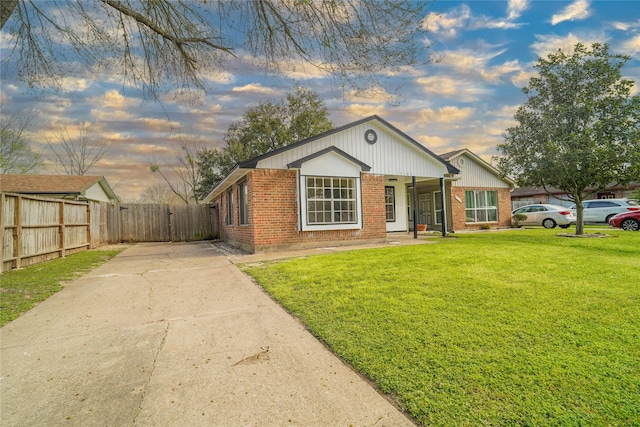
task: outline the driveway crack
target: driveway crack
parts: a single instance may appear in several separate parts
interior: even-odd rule
[[[165,330],[161,340],[154,356],[151,367],[149,371],[148,379],[142,388],[141,398],[135,415],[130,426],[134,426],[142,410],[143,404],[145,400],[146,392],[147,388],[151,382],[156,366],[159,356],[164,346],[167,337],[169,332],[170,324],[171,323],[167,322]]]

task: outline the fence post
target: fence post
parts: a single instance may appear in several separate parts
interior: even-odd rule
[[[65,202],[59,202],[59,227],[60,249],[60,256],[65,258],[66,254],[65,228],[65,217],[64,213],[65,207]]]
[[[20,270],[21,266],[22,254],[22,197],[18,196],[16,201],[15,212],[14,211],[16,225],[15,230],[14,246],[15,244],[14,252],[16,257],[15,268]]]

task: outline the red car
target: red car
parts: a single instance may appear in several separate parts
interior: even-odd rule
[[[620,228],[623,230],[634,231],[640,231],[640,211],[628,211],[616,215],[611,218],[608,222],[609,226]]]

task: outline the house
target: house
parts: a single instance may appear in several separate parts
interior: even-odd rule
[[[385,241],[387,232],[406,232],[414,229],[416,207],[421,206],[418,222],[428,224],[446,234],[451,222],[451,185],[458,177],[459,170],[389,123],[377,116],[371,116],[240,163],[216,186],[204,200],[218,216],[222,238],[228,243],[251,252],[358,242]]]
[[[71,200],[85,200],[111,202],[118,202],[118,198],[104,177],[100,176],[82,176],[48,175],[10,174],[2,174],[0,177],[0,192],[13,193]]]
[[[439,156],[460,170],[460,178],[452,182],[451,195],[451,210],[452,220],[451,225],[454,230],[475,229],[486,227],[509,227],[511,223],[511,192],[515,187],[515,182],[507,177],[502,177],[498,170],[466,148],[442,154]]]
[[[574,204],[568,197],[565,191],[552,187],[545,188],[539,187],[521,187],[513,190],[511,196],[513,209],[529,204],[551,204],[568,207]],[[617,184],[610,184],[603,190],[595,192],[591,197],[593,199],[612,199],[627,198],[636,190],[640,188],[640,182],[635,181],[624,187]]]

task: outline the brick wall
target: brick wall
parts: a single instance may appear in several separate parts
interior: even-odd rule
[[[479,229],[484,225],[489,225],[493,228],[502,227],[507,227],[511,226],[511,205],[510,190],[507,188],[475,188],[451,187],[451,197],[453,230],[475,229]],[[465,202],[465,190],[485,191],[484,190],[490,191],[495,190],[498,194],[498,222],[482,223],[475,224],[473,223],[466,223]],[[458,202],[455,198],[456,195],[463,203]]]
[[[234,207],[234,225],[227,225],[223,222],[226,212],[226,192],[219,200],[224,212],[221,218],[223,239],[233,245],[252,252],[258,251],[279,250],[295,247],[312,247],[322,243],[334,245],[355,240],[367,241],[374,240],[384,240],[386,236],[386,223],[384,203],[384,177],[364,173],[361,178],[362,203],[363,207],[363,228],[358,230],[298,231],[297,175],[295,170],[274,170],[256,169],[246,177],[249,191],[249,225],[243,226],[238,224],[238,200],[237,185],[233,186],[235,200]]]

